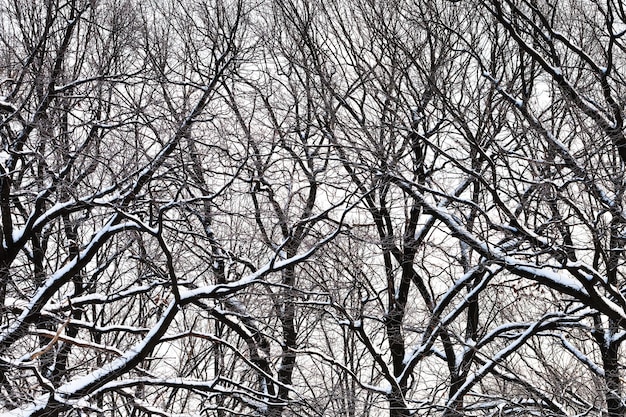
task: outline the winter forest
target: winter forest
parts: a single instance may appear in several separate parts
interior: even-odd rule
[[[626,416],[626,6],[619,0],[142,0],[0,0],[0,416],[172,417],[585,416]]]

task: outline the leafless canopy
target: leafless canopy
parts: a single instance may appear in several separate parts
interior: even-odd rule
[[[623,346],[626,335],[625,203],[626,10],[619,0],[443,0],[431,1],[307,0],[0,0],[0,416],[448,416],[626,416]]]

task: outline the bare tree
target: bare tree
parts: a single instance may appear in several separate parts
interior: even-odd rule
[[[121,0],[28,2],[0,1],[0,331],[0,403],[5,415],[346,415],[350,416],[469,415],[625,415],[621,352],[625,337],[626,301],[623,294],[624,213],[623,44],[625,14],[620,3],[579,0],[561,4],[521,0],[452,2],[299,1],[173,0],[136,3]]]
[[[314,73],[315,89],[321,100],[317,126],[328,134],[338,162],[363,198],[363,208],[369,213],[380,264],[370,279],[371,291],[358,312],[333,304],[335,318],[354,332],[388,386],[354,378],[388,397],[391,416],[441,409],[444,415],[506,411],[563,414],[604,411],[609,415],[623,415],[619,359],[624,309],[619,270],[622,254],[622,114],[618,58],[620,51],[619,6],[576,3],[567,7],[530,3],[449,4],[375,5],[368,2],[330,2],[312,7],[299,2],[277,2],[288,28],[284,60]],[[568,373],[604,386],[604,404],[582,385],[562,387]],[[423,374],[441,360],[448,373]],[[542,349],[554,350],[552,356],[567,359],[553,364]],[[446,397],[425,388],[445,386]],[[365,308],[374,299],[379,310]],[[506,393],[515,386],[514,399]]]
[[[205,124],[225,76],[236,68],[242,52],[245,10],[240,3],[231,15],[220,2],[199,4],[207,19],[180,26],[187,16],[173,4],[161,2],[139,8],[127,2],[51,2],[39,6],[16,2],[2,4],[3,39],[2,198],[3,271],[1,286],[3,332],[1,336],[3,405],[6,409],[27,407],[31,415],[51,415],[75,408],[100,412],[127,404],[132,409],[152,409],[147,385],[209,393],[223,390],[223,384],[174,380],[154,371],[153,355],[178,343],[173,333],[181,308],[235,292],[266,272],[267,268],[234,282],[212,285],[199,279],[193,256],[178,256],[175,251],[187,244],[175,228],[186,221],[180,207],[187,205],[176,157],[197,125]],[[157,400],[155,409],[178,409],[179,405]],[[215,198],[209,194],[196,197],[200,201]],[[182,53],[190,60],[180,62]],[[191,59],[202,59],[199,66]]]

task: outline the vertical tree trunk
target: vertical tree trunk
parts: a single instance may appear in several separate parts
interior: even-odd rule
[[[605,374],[604,378],[606,386],[606,399],[607,417],[624,417],[626,414],[626,409],[624,405],[624,400],[622,396],[622,385],[619,368],[620,368],[618,350],[619,352],[619,343],[612,341],[606,340],[604,348],[601,348],[603,365]],[[616,328],[613,321],[609,327]],[[612,336],[612,332],[606,336]]]

